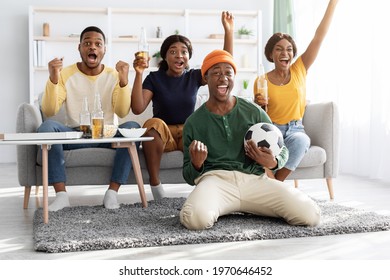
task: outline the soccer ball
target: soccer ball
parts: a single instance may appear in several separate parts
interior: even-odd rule
[[[283,136],[281,132],[275,125],[268,123],[257,123],[250,127],[246,133],[244,138],[244,142],[245,142],[251,139],[256,143],[258,147],[266,147],[272,150],[274,156],[278,156],[284,144]]]

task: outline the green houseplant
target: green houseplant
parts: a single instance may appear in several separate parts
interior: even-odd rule
[[[249,80],[244,79],[243,82],[243,89],[246,90],[247,90],[247,89],[249,85]]]
[[[154,60],[156,64],[156,66],[158,66],[161,60],[162,60],[160,51],[156,51],[152,56],[152,57]]]
[[[238,33],[239,38],[246,39],[253,35],[253,31],[249,29],[248,29],[244,26],[243,26],[237,30],[237,35]]]
[[[250,80],[246,79],[244,79],[240,82],[242,82],[242,86],[239,93],[238,94],[243,97],[246,98],[250,96],[251,96],[251,94],[248,89],[249,87]]]
[[[157,60],[161,59],[161,56],[160,51],[155,52],[152,56],[154,58]]]

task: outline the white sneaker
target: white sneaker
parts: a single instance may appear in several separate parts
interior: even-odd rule
[[[158,200],[164,198],[165,196],[165,192],[162,184],[160,183],[159,185],[155,186],[151,186],[151,190],[153,195],[154,200]]]
[[[67,192],[63,191],[56,193],[56,197],[53,203],[50,204],[48,208],[49,211],[57,211],[70,206],[69,199]]]
[[[120,208],[120,206],[117,200],[117,192],[111,189],[108,189],[105,194],[103,202],[105,208],[110,209],[116,209]]]

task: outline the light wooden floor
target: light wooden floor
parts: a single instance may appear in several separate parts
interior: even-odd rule
[[[255,259],[273,260],[390,260],[390,232],[384,232],[303,238],[226,243],[127,249],[71,253],[48,254],[34,251],[32,235],[32,220],[33,214],[41,199],[42,193],[37,196],[32,194],[29,207],[26,211],[22,208],[23,198],[23,188],[18,185],[16,168],[15,164],[0,164],[0,260],[46,260],[50,259],[71,260],[127,259],[140,260],[170,260],[177,259],[192,260],[223,259],[227,260],[240,259],[257,260]],[[335,197],[335,202],[346,205],[390,215],[390,185],[349,176],[340,176],[334,181]],[[82,187],[69,187],[68,191],[72,205],[95,205],[101,204],[106,187],[84,186]],[[325,180],[308,180],[300,182],[300,188],[314,198],[327,199],[328,195]],[[139,200],[136,186],[122,186],[119,197],[121,203],[131,203]],[[166,185],[166,191],[169,196],[186,196],[192,188],[186,185]],[[54,193],[51,187],[49,193],[49,204],[54,197]],[[148,200],[152,198],[148,184],[146,190]]]

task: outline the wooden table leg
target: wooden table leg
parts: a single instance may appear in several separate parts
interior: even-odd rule
[[[140,196],[142,204],[144,208],[148,207],[144,186],[141,169],[137,150],[135,142],[127,142],[125,143],[114,143],[111,145],[115,148],[128,148],[128,150],[132,163],[136,181],[137,183]]]
[[[43,219],[45,224],[49,223],[48,222],[49,217],[48,212],[48,145],[46,144],[42,144],[42,175],[43,195]]]
[[[133,168],[136,180],[138,187],[141,200],[143,207],[147,207],[148,206],[147,202],[146,197],[143,180],[140,166],[138,154],[135,142],[131,142],[129,147],[128,148],[129,153],[133,164]]]

